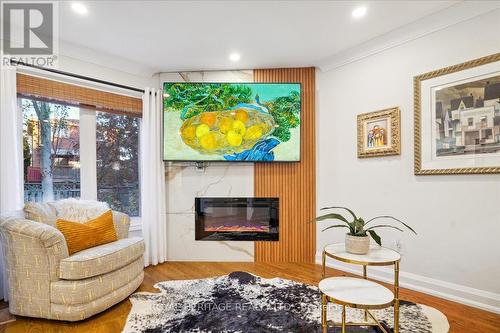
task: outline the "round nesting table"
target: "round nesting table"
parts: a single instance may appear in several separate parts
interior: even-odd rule
[[[388,333],[371,313],[368,309],[379,309],[394,305],[394,333],[399,333],[399,264],[401,257],[399,253],[391,249],[375,245],[371,245],[368,253],[363,255],[348,253],[345,249],[344,243],[336,243],[325,246],[322,256],[322,274],[323,280],[320,281],[319,288],[322,294],[322,324],[323,332],[327,332],[328,323],[327,322],[326,310],[328,302],[336,303],[342,305],[342,333],[346,333],[346,326],[378,326],[384,332]],[[363,268],[363,279],[347,277],[335,277],[325,278],[327,257],[343,262],[356,265],[361,265]],[[394,265],[394,280],[392,292],[385,287],[373,281],[367,280],[367,266],[387,266]],[[365,323],[345,323],[345,313],[346,307],[365,309]],[[370,316],[373,322],[368,322],[368,316]]]

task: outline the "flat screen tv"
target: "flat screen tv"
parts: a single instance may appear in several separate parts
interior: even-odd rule
[[[165,161],[217,161],[240,162],[300,162],[301,110],[301,87],[299,83],[183,83],[164,83],[163,92],[163,153]]]

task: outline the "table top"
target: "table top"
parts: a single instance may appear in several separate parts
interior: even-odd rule
[[[394,296],[393,292],[387,288],[373,281],[358,278],[348,277],[331,277],[321,280],[319,283],[319,288],[322,293],[333,299],[334,302],[354,307],[365,308],[378,308],[388,306],[393,302]]]
[[[363,255],[348,253],[345,249],[345,243],[335,243],[325,246],[324,250],[328,256],[341,261],[353,264],[381,266],[384,265],[392,265],[399,261],[401,257],[399,253],[391,249],[376,245],[371,245],[368,253]]]

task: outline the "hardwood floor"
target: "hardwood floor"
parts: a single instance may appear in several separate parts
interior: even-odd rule
[[[313,264],[295,264],[291,263],[283,264],[249,263],[170,262],[153,267],[148,267],[145,271],[145,278],[139,290],[155,292],[154,283],[167,280],[192,279],[203,278],[227,274],[234,271],[246,271],[264,277],[280,277],[310,284],[317,284],[321,277],[321,267]],[[90,333],[105,333],[120,332],[123,327],[131,306],[127,299],[106,311],[84,321],[76,323],[61,322],[21,317],[16,317],[16,321],[0,326],[0,333],[55,333],[64,332],[77,333],[81,332]],[[500,332],[500,315],[499,315],[406,289],[401,289],[401,299],[428,305],[437,308],[447,316],[450,323],[450,332],[463,333],[487,333]],[[328,275],[350,275],[333,269],[328,269]]]

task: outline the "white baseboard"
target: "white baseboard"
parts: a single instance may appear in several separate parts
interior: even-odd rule
[[[412,273],[400,271],[400,286],[406,288],[463,304],[500,314],[500,294],[473,288],[444,281],[419,275]],[[368,268],[368,276],[375,280],[391,283],[393,282],[393,270],[386,267],[373,266]],[[362,274],[362,270],[361,266],[355,265],[351,265],[337,261],[331,258],[327,258],[326,265],[328,267],[355,274]],[[321,252],[316,252],[316,263],[321,265],[322,259]]]

